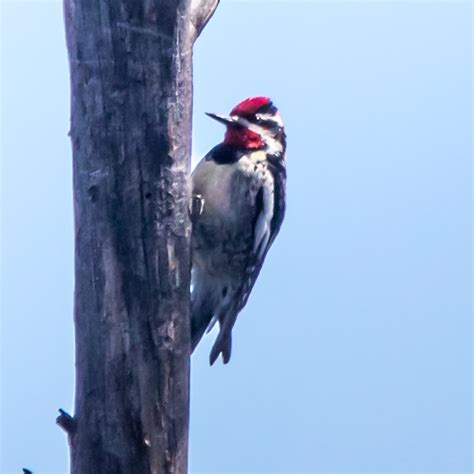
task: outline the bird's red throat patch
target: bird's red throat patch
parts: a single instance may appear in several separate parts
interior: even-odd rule
[[[260,135],[244,127],[228,126],[225,134],[224,141],[225,144],[234,146],[239,148],[250,149],[257,149],[263,147],[264,143]]]

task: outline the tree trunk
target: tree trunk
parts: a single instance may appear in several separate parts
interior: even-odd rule
[[[68,432],[71,454],[71,472],[75,474],[99,474],[185,473],[187,469],[189,406],[190,337],[189,310],[190,264],[189,174],[191,142],[192,90],[192,45],[216,7],[219,0],[64,0],[66,32],[71,74],[71,135],[73,155],[75,229],[75,295],[76,385],[74,418],[62,413],[57,422]]]

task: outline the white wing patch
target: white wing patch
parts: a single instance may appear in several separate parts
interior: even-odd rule
[[[264,168],[259,174],[261,177],[262,185],[261,189],[263,193],[263,207],[257,219],[255,229],[254,245],[253,252],[258,255],[258,259],[262,258],[266,250],[271,234],[271,223],[274,211],[274,186],[273,179],[270,173]]]

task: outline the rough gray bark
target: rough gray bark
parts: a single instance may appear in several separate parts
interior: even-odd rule
[[[190,338],[189,319],[190,247],[189,193],[188,182],[191,141],[192,89],[192,45],[216,7],[219,0],[64,0],[66,32],[71,76],[71,136],[73,155],[75,229],[75,293],[76,385],[74,418],[62,412],[57,422],[68,432],[71,455],[71,472],[75,474],[102,474],[183,473],[187,472]]]

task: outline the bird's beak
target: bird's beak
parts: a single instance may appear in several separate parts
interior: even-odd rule
[[[237,117],[225,116],[212,113],[207,113],[205,114],[217,121],[227,126],[232,125],[241,125],[238,118]]]

